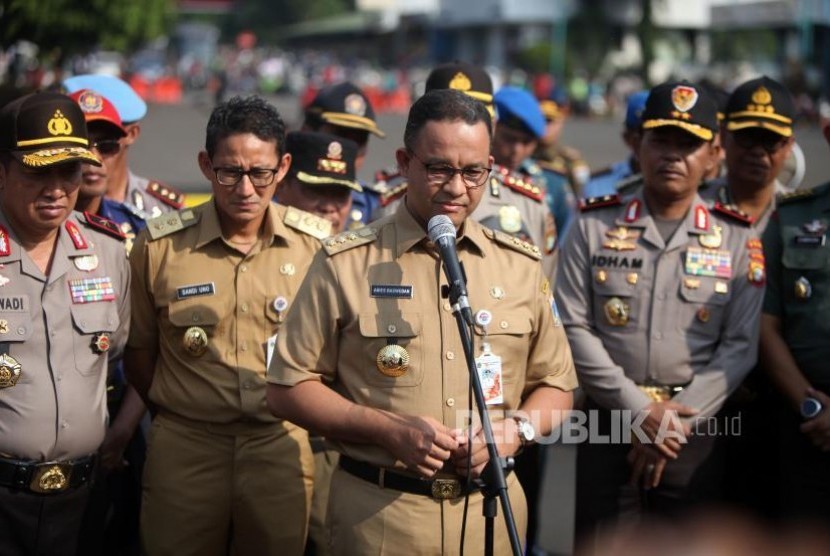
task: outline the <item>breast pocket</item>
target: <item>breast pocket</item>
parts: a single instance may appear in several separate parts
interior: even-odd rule
[[[726,307],[731,297],[731,292],[727,281],[706,277],[682,280],[678,294],[683,302],[677,322],[679,332],[688,333],[716,339],[720,334]]]
[[[92,375],[106,368],[102,363],[102,359],[107,359],[109,346],[108,342],[120,324],[120,320],[117,309],[116,304],[112,302],[97,302],[91,303],[73,304],[70,309],[74,328],[73,343],[76,370],[82,375],[87,376]]]
[[[220,318],[216,308],[207,304],[205,300],[210,298],[200,297],[172,302],[168,309],[168,318],[172,326],[171,333],[175,336],[169,339],[172,345],[192,356],[200,356],[217,344],[213,339],[222,332],[219,330]]]
[[[530,345],[530,335],[533,329],[532,314],[527,311],[501,312],[493,311],[491,322],[488,326],[485,335],[483,330],[479,327],[475,328],[477,344],[475,348],[476,357],[482,353],[482,343],[487,342],[493,354],[501,357],[502,369],[502,380],[507,384],[514,383],[524,378]]]
[[[391,388],[396,387],[412,387],[420,385],[424,376],[421,328],[421,314],[403,313],[398,315],[364,314],[359,315],[359,327],[361,339],[361,360],[365,366],[367,383],[374,386]]]
[[[785,308],[786,324],[786,334],[791,338],[804,340],[826,338],[830,331],[830,322],[818,307],[826,307],[830,299],[830,261],[828,257],[828,247],[815,248],[795,247],[790,244],[784,248],[782,255],[781,294]]]
[[[594,292],[593,301],[593,313],[595,325],[599,330],[614,334],[626,334],[635,332],[639,327],[641,319],[639,298],[637,294],[637,287],[639,280],[636,273],[630,272],[595,270],[593,288]]]

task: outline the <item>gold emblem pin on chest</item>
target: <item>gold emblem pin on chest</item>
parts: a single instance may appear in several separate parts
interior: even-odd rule
[[[6,388],[15,386],[21,374],[21,366],[14,358],[7,354],[2,354],[0,357],[0,388]]]
[[[208,344],[208,338],[206,333],[201,327],[191,327],[186,330],[183,339],[183,345],[187,353],[197,358],[206,352]]]
[[[378,352],[376,360],[377,367],[380,372],[386,376],[396,378],[401,376],[406,373],[409,367],[410,357],[406,349],[395,344],[385,346]]]
[[[613,297],[606,302],[604,306],[604,310],[608,323],[614,326],[624,326],[628,323],[630,316],[630,309],[629,305],[617,297]]]
[[[279,271],[282,275],[291,276],[295,274],[296,270],[295,266],[291,263],[285,263],[280,266]]]
[[[85,271],[91,271],[96,269],[99,265],[99,261],[97,255],[93,254],[83,256],[75,257],[73,261],[75,266],[78,270]]]

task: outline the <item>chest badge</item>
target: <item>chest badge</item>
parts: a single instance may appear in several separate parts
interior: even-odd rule
[[[291,263],[285,263],[280,266],[279,270],[280,274],[287,276],[292,276],[295,274],[296,270],[295,266]]]
[[[606,302],[604,306],[604,310],[608,323],[614,326],[624,326],[629,322],[630,316],[630,309],[629,305],[617,297],[613,297]]]
[[[510,205],[512,206],[504,206],[499,209],[499,224],[501,229],[508,234],[515,234],[522,230],[522,222],[521,213],[517,207]]]
[[[377,354],[376,362],[378,370],[385,376],[396,378],[405,374],[409,368],[410,357],[406,349],[396,344],[392,344],[383,347]]]
[[[818,235],[823,234],[827,230],[827,226],[823,224],[820,220],[814,219],[813,221],[809,222],[803,224],[803,229],[808,233],[814,235]]]
[[[712,228],[713,234],[708,234],[700,235],[698,239],[701,246],[706,248],[717,249],[722,245],[722,226],[713,225]]]
[[[500,287],[498,286],[494,286],[490,288],[490,294],[492,298],[497,299],[503,299],[505,295],[505,294],[504,290]]]
[[[188,354],[197,358],[206,352],[208,344],[208,338],[206,333],[201,327],[189,327],[186,331],[183,338],[183,345]]]
[[[99,265],[99,261],[97,255],[93,254],[92,255],[88,255],[76,257],[73,260],[75,266],[78,270],[85,271],[91,271],[96,269]]]
[[[0,357],[0,388],[6,388],[15,386],[21,373],[21,365],[13,358],[7,354],[2,354]]]
[[[809,281],[806,277],[802,276],[794,283],[794,292],[797,299],[802,300],[806,300],[810,298],[812,294],[812,287]]]
[[[92,349],[94,353],[98,354],[102,354],[108,351],[110,347],[110,338],[108,334],[104,332],[96,334],[93,338],[92,343]]]

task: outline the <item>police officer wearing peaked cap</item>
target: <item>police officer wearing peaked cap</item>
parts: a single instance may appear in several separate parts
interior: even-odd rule
[[[138,218],[145,220],[183,207],[185,198],[184,194],[172,187],[159,181],[136,175],[129,167],[128,150],[138,139],[141,133],[140,120],[146,115],[147,105],[129,84],[115,76],[94,74],[84,74],[68,78],[61,83],[68,93],[74,93],[84,89],[92,90],[106,97],[116,108],[125,128],[126,136],[120,140],[120,151],[113,156],[114,170],[110,186],[106,196],[122,204]],[[127,217],[121,218],[121,214],[113,213],[119,224],[128,221]]]
[[[109,362],[120,357],[126,340],[130,317],[129,270],[116,224],[94,215],[72,212],[81,180],[81,163],[101,164],[90,150],[83,113],[76,103],[60,93],[34,93],[15,100],[0,110],[0,335],[0,554],[74,555],[95,461],[94,455],[104,437],[107,417],[105,384]]]
[[[350,82],[341,82],[321,89],[305,110],[304,130],[327,132],[358,143],[356,170],[360,171],[366,156],[370,134],[382,138],[386,135],[377,125],[375,112],[368,98],[362,90]],[[352,209],[350,210],[348,228],[359,227],[369,222],[380,203],[380,195],[386,190],[373,184],[366,184],[362,191],[352,192]]]
[[[689,435],[698,420],[718,415],[725,400],[755,363],[758,338],[757,319],[763,293],[764,273],[763,255],[749,223],[738,213],[702,200],[697,191],[702,176],[714,164],[712,142],[718,130],[716,108],[701,90],[686,82],[661,84],[651,90],[643,115],[643,134],[639,155],[645,185],[625,202],[614,195],[586,200],[561,252],[558,285],[562,316],[573,352],[580,383],[588,397],[586,408],[595,411],[600,433],[608,435],[614,422],[610,410],[628,410],[641,418],[649,444],[643,444],[632,432],[632,444],[582,444],[578,445],[577,508],[577,533],[588,541],[596,532],[595,528],[624,516],[653,512],[669,516],[720,497],[722,464],[713,436]],[[666,411],[676,412],[678,418],[666,420]]]

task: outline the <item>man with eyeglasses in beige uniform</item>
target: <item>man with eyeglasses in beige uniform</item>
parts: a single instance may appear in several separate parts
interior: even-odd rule
[[[277,336],[312,257],[320,246],[317,231],[324,223],[318,217],[272,203],[273,193],[292,162],[286,151],[285,125],[275,108],[258,97],[234,98],[215,107],[208,123],[205,150],[198,155],[199,168],[212,185],[213,199],[200,206],[152,219],[138,238],[131,254],[131,266],[136,277],[132,293],[136,333],[130,336],[126,358],[128,378],[156,413],[149,435],[142,504],[141,531],[143,550],[147,556],[174,554],[199,556],[250,555],[297,555],[303,553],[311,494],[312,456],[305,430],[273,416],[266,409],[264,373]]]

